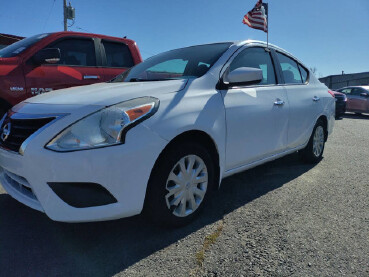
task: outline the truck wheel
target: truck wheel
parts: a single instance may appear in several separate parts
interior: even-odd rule
[[[153,170],[148,186],[146,197],[145,212],[151,220],[162,225],[172,227],[185,225],[194,219],[199,213],[204,206],[211,188],[214,184],[215,178],[214,165],[208,150],[199,143],[186,142],[171,148],[167,150],[163,156],[159,159]]]
[[[323,154],[325,143],[325,126],[322,120],[319,119],[316,124],[314,128],[311,136],[307,145],[304,149],[299,151],[299,153],[301,157],[305,162],[310,163],[318,163],[321,159]]]

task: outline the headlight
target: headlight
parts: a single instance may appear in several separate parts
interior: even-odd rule
[[[63,131],[45,146],[51,150],[62,152],[89,149],[119,144],[124,143],[124,137],[126,132],[131,128],[151,116],[157,111],[159,104],[159,100],[152,97],[144,97],[127,101],[105,108],[86,117],[78,121]]]

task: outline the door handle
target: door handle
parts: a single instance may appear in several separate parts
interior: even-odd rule
[[[99,79],[100,77],[101,76],[93,75],[85,75],[84,74],[83,79],[88,80],[95,79]]]
[[[316,102],[320,100],[320,98],[316,96],[314,96],[312,100]]]
[[[286,103],[282,100],[278,99],[274,102],[274,105],[281,106],[285,104]]]

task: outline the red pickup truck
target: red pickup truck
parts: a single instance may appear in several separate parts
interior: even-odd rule
[[[58,32],[41,34],[26,38],[0,50],[0,117],[14,105],[32,96],[52,90],[107,81],[136,64],[140,63],[142,59],[138,47],[133,40],[94,34],[71,32]]]

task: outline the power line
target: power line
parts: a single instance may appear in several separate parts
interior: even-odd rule
[[[50,17],[52,11],[55,4],[55,1],[57,0],[54,0],[51,8],[49,12],[49,14],[44,24],[42,31],[43,32],[46,25]]]

